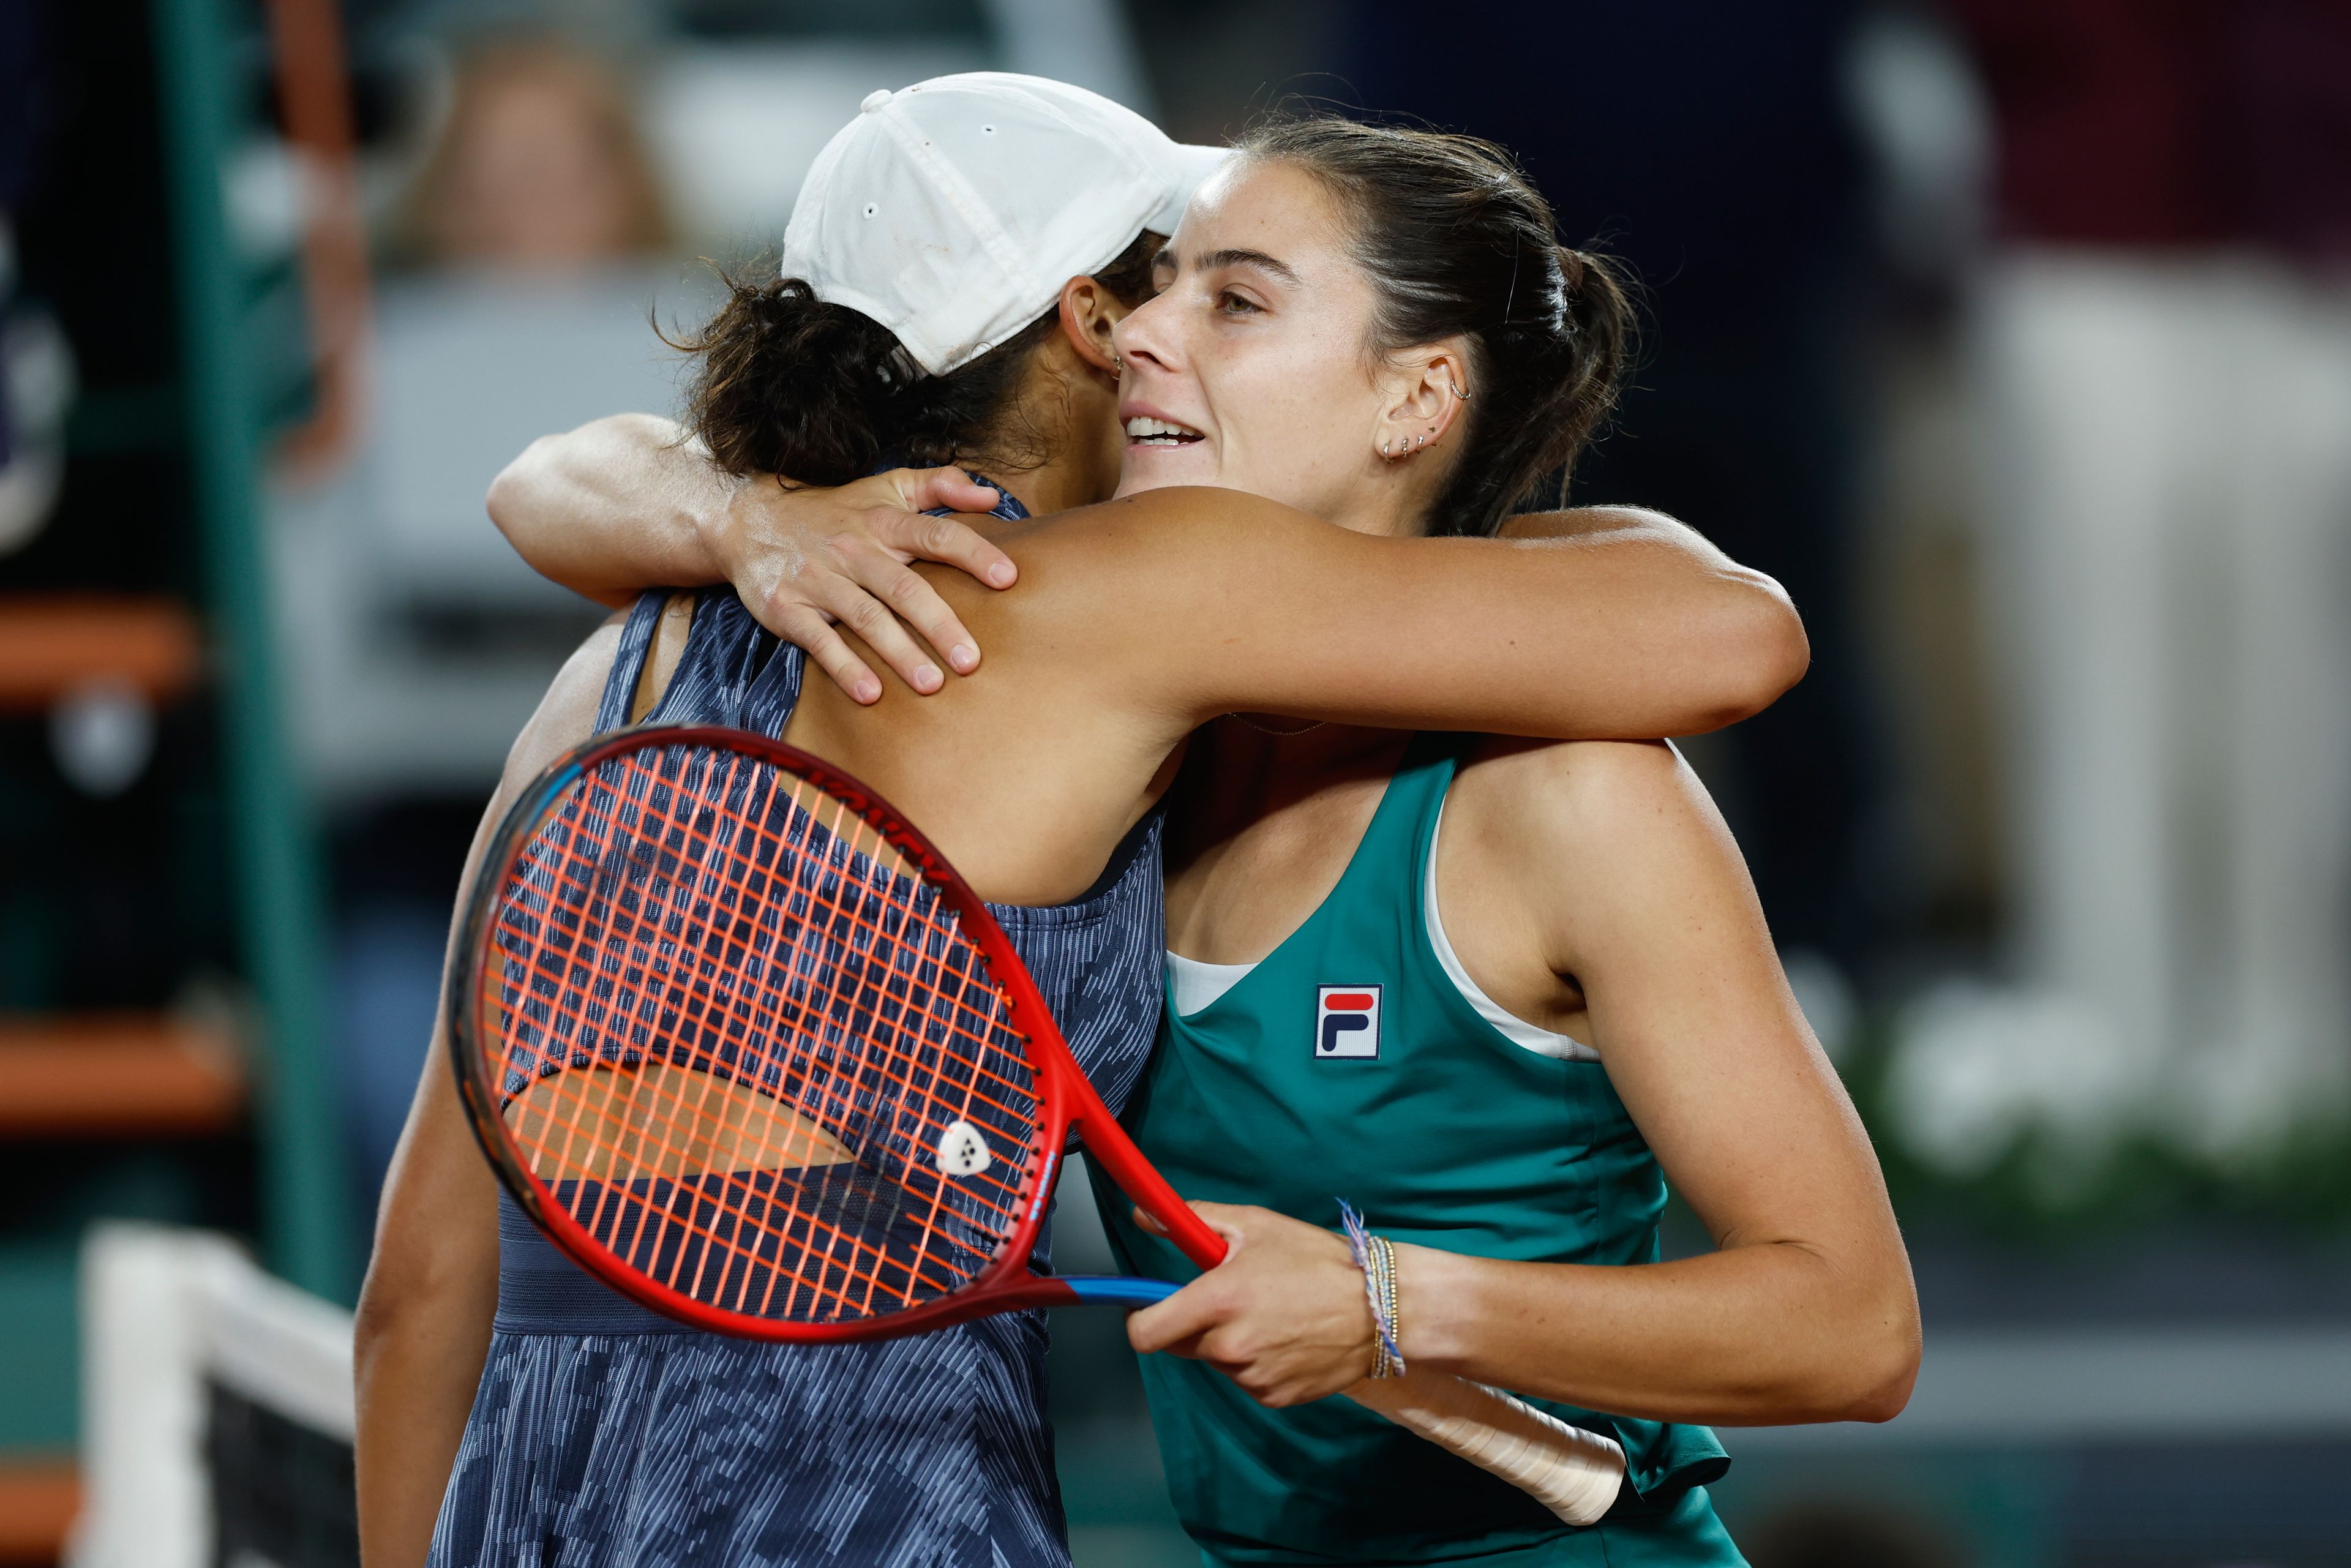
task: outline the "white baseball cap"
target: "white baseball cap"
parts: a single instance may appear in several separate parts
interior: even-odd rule
[[[784,236],[781,274],[808,281],[819,299],[859,310],[892,330],[925,372],[946,375],[1015,335],[1051,308],[1067,279],[1111,263],[1145,229],[1172,233],[1193,191],[1228,154],[1229,149],[1179,145],[1135,112],[1089,90],[1043,78],[979,71],[935,78],[898,91],[876,91],[818,156],[805,179]]]

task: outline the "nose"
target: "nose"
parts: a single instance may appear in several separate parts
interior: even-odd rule
[[[1172,327],[1173,315],[1168,307],[1170,289],[1146,301],[1114,323],[1113,332],[1113,346],[1121,360],[1129,365],[1146,363],[1160,371],[1173,370],[1180,361]]]

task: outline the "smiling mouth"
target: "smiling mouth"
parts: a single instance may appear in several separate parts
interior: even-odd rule
[[[1127,420],[1123,426],[1129,444],[1146,446],[1173,448],[1195,444],[1203,439],[1201,433],[1173,422],[1154,418],[1138,416]]]

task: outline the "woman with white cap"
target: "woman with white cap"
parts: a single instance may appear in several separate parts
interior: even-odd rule
[[[953,581],[937,585],[998,642],[990,678],[958,682],[938,700],[872,710],[821,685],[802,685],[799,651],[778,647],[727,591],[643,599],[573,658],[512,755],[502,796],[590,732],[643,719],[733,723],[790,736],[906,803],[995,905],[1089,1071],[1114,1104],[1141,1069],[1160,1002],[1159,798],[1185,733],[1233,708],[1550,736],[1706,728],[1758,706],[1801,670],[1801,634],[1771,586],[1651,532],[1629,540],[1371,538],[1235,493],[1173,490],[1008,532],[1028,578],[1020,594],[977,601]],[[442,1502],[433,1561],[1056,1563],[1066,1560],[1041,1406],[1042,1322],[1009,1316],[884,1344],[809,1349],[723,1341],[649,1318],[560,1262],[514,1216],[495,1226],[496,1195],[443,1074],[427,1071],[391,1184],[361,1316],[360,1500],[372,1562],[414,1561],[433,1503]],[[927,226],[893,235],[873,276],[742,290],[706,335],[695,419],[712,451],[746,464],[770,440],[795,473],[838,476],[924,440],[1005,475],[1005,505],[1082,484],[1093,434],[1072,416],[1115,390],[1108,336],[1124,304],[1091,278],[1029,278],[1028,341],[964,319],[939,258],[1010,230],[1003,207],[1029,213],[1033,243],[1101,259],[1127,248],[1124,230],[1065,235],[1066,204],[1029,194],[1021,152],[972,181],[1017,115],[1061,116],[1000,78],[959,86],[952,78],[879,106],[842,135],[951,175],[903,192]],[[1521,456],[1566,455],[1604,404],[1615,349],[1595,339],[1590,383],[1561,390],[1576,426]],[[793,224],[881,222],[885,185],[802,204]],[[777,376],[842,378],[830,402],[778,402]],[[810,178],[836,178],[850,158],[839,141]],[[975,788],[975,780],[1019,777],[1016,792]],[[998,374],[994,404],[970,393]]]

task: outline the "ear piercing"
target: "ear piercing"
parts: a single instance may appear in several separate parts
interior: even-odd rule
[[[1426,445],[1429,434],[1420,434],[1405,439],[1399,447],[1394,438],[1384,438],[1381,449],[1384,457],[1392,460],[1410,455]]]
[[[1460,388],[1456,378],[1448,372],[1448,387],[1456,397],[1463,401],[1468,401],[1472,395],[1468,392]]]

